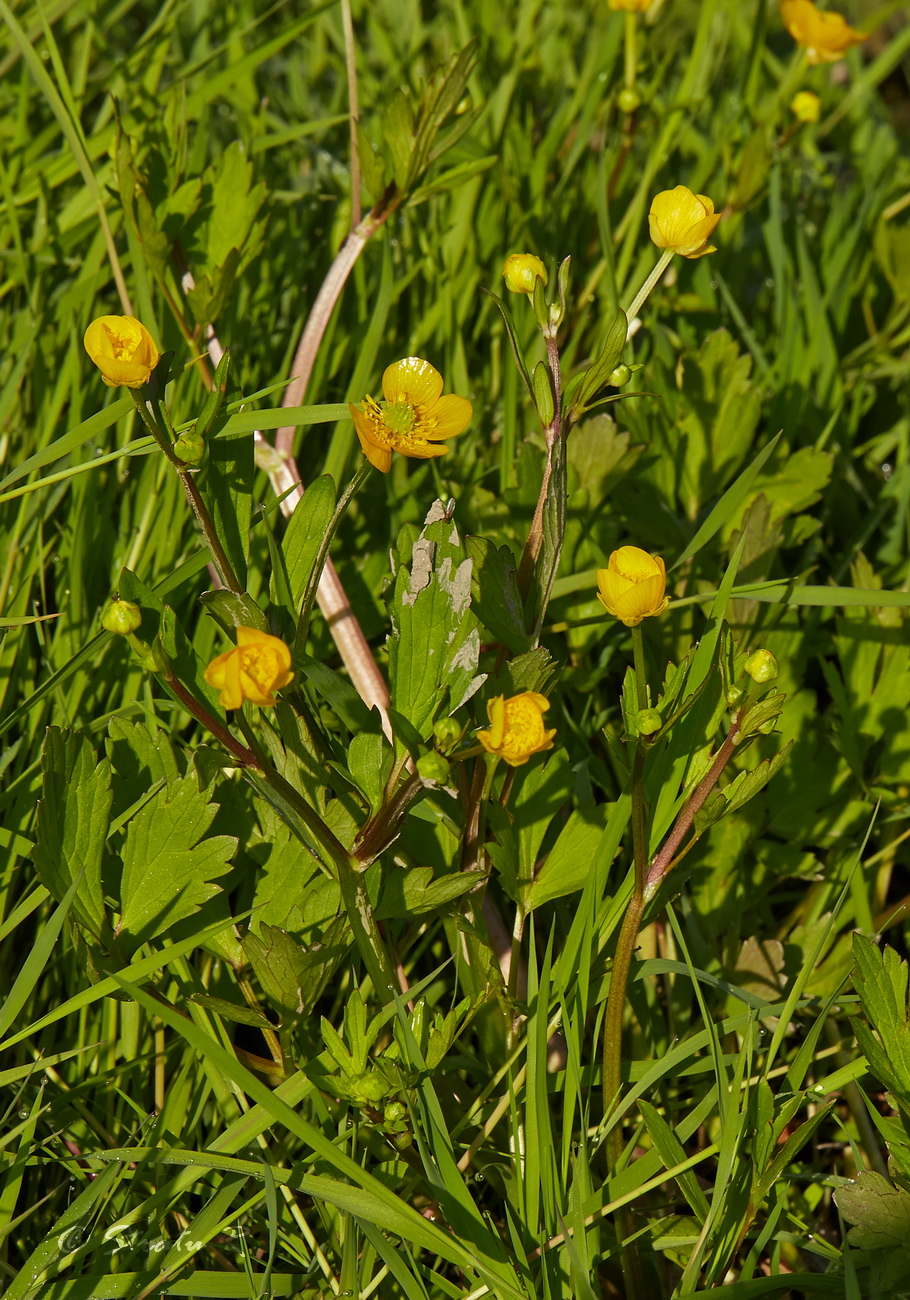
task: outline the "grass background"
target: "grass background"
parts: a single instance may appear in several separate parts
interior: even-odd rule
[[[128,972],[95,971],[31,862],[46,727],[78,727],[100,751],[113,718],[142,724],[179,765],[204,742],[193,723],[97,622],[125,566],[171,605],[203,661],[223,647],[216,625],[200,613],[205,560],[174,475],[141,446],[130,403],[104,392],[80,342],[91,318],[119,310],[118,273],[139,316],[181,365],[198,355],[198,325],[180,290],[181,264],[216,281],[233,238],[241,254],[214,320],[247,396],[285,381],[304,319],[352,219],[348,97],[340,7],[200,3],[106,6],[0,4],[2,251],[0,650],[0,978],[5,996],[0,1261],[10,1296],[268,1295],[622,1295],[607,1207],[633,1193],[655,1294],[680,1295],[725,1284],[737,1295],[900,1295],[883,1242],[850,1247],[831,1196],[836,1178],[886,1170],[887,1105],[852,1037],[851,931],[906,946],[909,671],[904,609],[860,595],[787,596],[787,583],[901,591],[907,586],[910,274],[907,30],[899,3],[853,5],[849,16],[874,34],[844,65],[807,70],[771,3],[665,0],[639,24],[639,110],[631,124],[618,109],[626,22],[602,5],[379,2],[353,10],[362,134],[380,160],[390,141],[389,104],[471,40],[476,54],[461,112],[482,111],[423,184],[460,170],[394,215],[360,258],[320,348],[306,401],[336,404],[376,390],[383,366],[405,355],[424,355],[475,408],[474,422],[438,463],[401,460],[355,500],[333,554],[366,633],[385,663],[390,545],[440,497],[454,497],[459,528],[520,548],[537,498],[543,448],[493,303],[505,255],[520,250],[572,261],[570,309],[561,346],[567,373],[594,355],[604,324],[654,265],[645,216],[653,192],[683,182],[725,210],[713,257],[673,265],[627,349],[639,392],[575,431],[569,444],[570,523],[543,641],[560,670],[552,701],[560,755],[522,774],[516,795],[523,854],[551,847],[570,809],[602,828],[624,796],[619,693],[630,651],[623,630],[594,619],[593,570],[627,540],[677,560],[723,494],[779,431],[781,440],[738,507],[670,578],[681,604],[647,631],[654,676],[706,631],[705,603],[745,531],[740,583],[770,583],[770,599],[736,598],[727,614],[737,635],[776,652],[788,701],[780,729],[795,749],[769,789],[706,835],[673,882],[680,897],[643,932],[624,1070],[638,1158],[612,1173],[603,1166],[597,1029],[629,860],[601,838],[582,891],[542,901],[524,931],[529,980],[519,1028],[499,1030],[451,964],[453,915],[440,910],[398,925],[403,964],[433,1014],[455,1013],[456,1034],[429,1068],[429,1041],[364,993],[371,1031],[350,1022],[358,973],[349,963],[294,1033],[294,1069],[277,1093],[228,1050],[242,1031],[192,993],[240,1001],[228,964],[198,942],[201,922],[138,953]],[[413,1143],[405,1148],[339,1088],[318,1015],[379,1063],[395,1043]],[[214,829],[240,835],[227,896],[237,917],[263,898],[256,879],[282,832],[248,801],[232,815],[225,795]],[[349,477],[360,457],[349,421],[300,430],[297,456],[306,476]],[[264,474],[255,480],[248,590],[267,601],[271,562],[265,531],[281,534]],[[174,420],[192,419],[205,398],[197,366],[170,387]],[[822,96],[821,123],[797,130],[788,101],[803,86]],[[568,1066],[546,1073],[547,1041],[557,1020],[568,1045]],[[338,667],[329,631],[315,621],[309,654]],[[542,356],[530,312],[515,311],[527,356]],[[498,878],[490,889],[508,919],[516,903]]]

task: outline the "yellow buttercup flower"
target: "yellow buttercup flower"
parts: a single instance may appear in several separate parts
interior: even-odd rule
[[[545,730],[542,716],[551,706],[545,696],[534,692],[526,691],[509,698],[498,696],[488,700],[487,707],[490,728],[477,732],[477,738],[486,751],[501,758],[512,767],[523,765],[532,755],[552,748],[556,729]]]
[[[695,194],[685,186],[679,185],[673,189],[661,192],[653,199],[649,215],[650,237],[656,246],[692,259],[717,251],[708,242],[722,215],[715,214],[713,201],[706,196]]]
[[[812,0],[781,0],[780,9],[782,21],[797,44],[806,49],[808,61],[812,64],[835,62],[843,58],[850,48],[868,39],[868,33],[853,29],[839,13],[819,10]]]
[[[597,570],[598,596],[606,611],[630,627],[638,625],[645,617],[657,615],[665,610],[670,600],[665,596],[666,571],[663,559],[634,546],[627,545],[610,554],[607,568]]]
[[[813,123],[818,122],[821,112],[821,102],[818,96],[810,91],[799,91],[791,102],[790,108],[800,123]]]
[[[101,372],[103,381],[107,386],[143,387],[159,362],[159,352],[149,332],[141,322],[132,316],[109,316],[99,317],[89,325],[84,335],[84,346],[91,360]]]
[[[391,468],[392,451],[422,459],[444,455],[448,449],[438,443],[461,432],[471,419],[472,405],[468,400],[452,394],[442,396],[443,377],[426,360],[410,357],[390,365],[383,374],[382,385],[384,401],[380,403],[367,395],[360,407],[348,404],[363,451],[370,462],[383,473]]]
[[[291,656],[288,646],[278,638],[248,626],[237,626],[237,644],[233,649],[218,656],[209,663],[204,674],[206,682],[220,692],[220,703],[226,710],[239,709],[245,700],[261,706],[271,706],[276,704],[273,692],[292,683],[295,674],[290,670]]]
[[[546,286],[548,279],[548,273],[541,259],[532,254],[511,254],[506,261],[502,272],[508,291],[515,293],[533,294],[538,278]]]

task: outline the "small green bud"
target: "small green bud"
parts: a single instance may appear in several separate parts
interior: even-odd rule
[[[758,649],[748,656],[743,666],[746,673],[758,684],[765,684],[775,681],[779,675],[779,665],[774,655],[766,649]]]
[[[635,725],[639,735],[648,736],[655,734],[663,725],[661,716],[657,709],[649,708],[638,712],[635,719]]]
[[[198,465],[205,454],[205,439],[199,437],[199,433],[195,433],[188,429],[186,433],[182,433],[174,444],[174,455],[186,465]]]
[[[132,602],[115,598],[110,601],[102,616],[101,622],[105,630],[114,634],[125,636],[136,632],[141,625],[142,619],[141,609],[138,605]]]
[[[435,751],[431,751],[418,757],[416,766],[417,772],[422,780],[428,782],[445,782],[448,778],[450,765],[447,759]]]
[[[459,742],[464,732],[464,728],[458,721],[451,717],[440,718],[434,725],[433,730],[434,738],[439,748],[444,751],[449,751]]]
[[[407,1110],[403,1103],[399,1101],[387,1102],[384,1108],[384,1122],[388,1125],[401,1125],[407,1118]]]
[[[735,684],[731,684],[726,691],[725,696],[727,705],[732,708],[736,706],[742,699],[744,695],[743,689]]]
[[[198,464],[204,459],[206,447],[204,439],[190,430],[181,435],[174,444],[173,449],[176,456],[186,464]]]
[[[639,107],[641,103],[641,97],[637,90],[631,87],[624,87],[619,93],[617,100],[618,106],[622,112],[629,114],[634,113]]]
[[[361,1105],[375,1104],[381,1102],[388,1093],[388,1085],[378,1072],[370,1071],[356,1077],[349,1084],[351,1095]]]
[[[631,378],[632,372],[629,366],[625,364],[619,364],[612,372],[607,381],[608,386],[618,388],[624,386]]]

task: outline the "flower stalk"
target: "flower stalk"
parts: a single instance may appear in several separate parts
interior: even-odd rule
[[[547,361],[551,379],[553,402],[553,417],[543,429],[546,445],[546,461],[537,503],[518,569],[517,582],[523,599],[527,596],[543,543],[543,519],[553,473],[554,450],[563,434],[562,393],[560,363],[555,324],[548,324],[543,331],[546,345]],[[541,621],[544,614],[540,611]]]
[[[627,318],[630,322],[634,319],[662,277],[674,254],[674,250],[668,248],[663,251],[657,263],[639,290],[632,302],[625,310]]]
[[[681,845],[732,756],[738,742],[745,710],[740,708],[709,770],[683,808],[662,846],[648,864],[643,781],[646,744],[639,740],[634,759],[631,782],[634,873],[633,892],[621,927],[612,969],[604,1029],[603,1096],[605,1116],[614,1109],[620,1090],[622,1022],[631,962],[644,909],[651,902],[669,871],[682,855]],[[622,1132],[618,1122],[610,1134],[611,1163],[615,1164],[622,1152]],[[643,708],[641,684],[644,680],[636,666],[639,708]],[[641,627],[633,627],[633,639],[641,639]],[[643,652],[636,653],[636,663]]]
[[[681,856],[678,852],[683,840],[693,824],[696,815],[705,803],[730,759],[738,742],[744,711],[740,709],[708,772],[679,815],[675,824],[661,848],[651,861],[645,885],[645,902],[649,902],[672,867]]]
[[[234,737],[226,726],[201,704],[195,698],[172,673],[161,673],[162,677],[169,688],[191,714],[227,749],[243,768],[262,770],[261,761],[252,750],[241,745]]]
[[[644,786],[645,742],[639,739],[634,753],[631,781],[633,853],[633,891],[623,919],[612,967],[604,1029],[603,1096],[605,1117],[611,1112],[619,1096],[622,1052],[622,1025],[629,971],[646,899],[645,894],[648,871]],[[647,708],[649,695],[644,665],[643,633],[640,625],[631,627],[636,678],[637,702],[640,711]],[[611,1132],[609,1142],[611,1166],[615,1166],[622,1153],[622,1127],[618,1122]]]
[[[214,523],[196,484],[193,474],[174,452],[172,441],[160,427],[150,408],[150,404],[139,391],[129,387],[129,392],[139,415],[147,429],[179,476],[187,499],[212,555],[213,562],[224,585],[232,592],[243,595],[244,589],[238,579],[219,539]]]
[[[637,13],[633,10],[629,10],[625,13],[624,34],[624,90],[629,91],[634,91],[636,82],[638,57],[637,50]]]
[[[400,992],[401,985],[377,924],[367,892],[363,874],[367,864],[357,853],[350,854],[301,794],[276,770],[264,755],[242,713],[237,713],[238,720],[253,751],[262,780],[297,816],[319,848],[323,861],[340,884],[343,903],[354,941],[368,975],[382,1002],[387,1001],[387,994]]]

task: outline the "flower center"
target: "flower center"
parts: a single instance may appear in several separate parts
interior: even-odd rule
[[[416,421],[416,415],[413,407],[407,403],[385,403],[383,409],[383,419],[390,432],[399,436],[411,434]]]
[[[242,669],[264,693],[268,692],[279,674],[280,669],[273,651],[268,646],[247,646],[242,648],[241,659]]]
[[[119,360],[131,360],[140,341],[140,337],[133,330],[113,330],[109,327],[105,327],[110,346],[112,358]]]
[[[541,739],[543,727],[540,711],[528,700],[513,699],[507,705],[505,733],[502,746],[503,753],[513,756],[517,756],[534,749]]]

